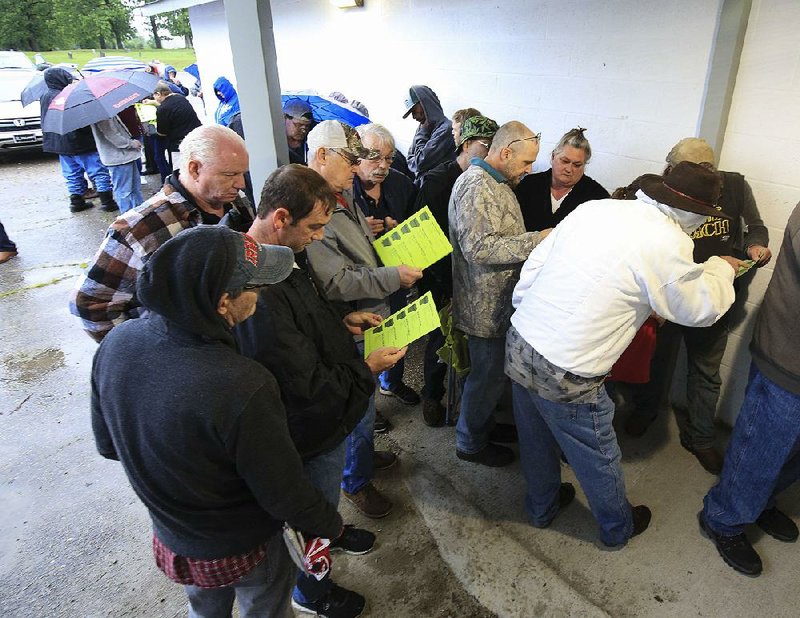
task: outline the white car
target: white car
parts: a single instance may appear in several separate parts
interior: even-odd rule
[[[35,66],[24,53],[15,51],[0,51],[0,152],[12,149],[41,148],[42,138],[40,115],[40,106],[38,100],[23,108],[20,98],[21,92],[38,72]]]

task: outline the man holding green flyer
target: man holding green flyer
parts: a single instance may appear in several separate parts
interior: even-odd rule
[[[721,387],[720,367],[727,343],[730,318],[729,311],[719,321],[708,327],[690,327],[667,322],[658,329],[657,347],[651,365],[651,379],[649,383],[635,386],[633,391],[635,408],[625,424],[626,433],[635,437],[642,436],[656,417],[671,384],[681,339],[685,342],[687,353],[687,421],[679,424],[681,445],[695,456],[704,469],[712,474],[720,474],[723,458],[715,445],[716,434],[714,420]],[[718,205],[731,219],[711,216],[692,234],[695,263],[702,263],[712,256],[734,255],[738,258],[748,258],[752,266],[761,267],[769,262],[772,254],[768,246],[768,231],[761,218],[750,186],[741,174],[716,170],[714,151],[705,140],[693,137],[680,140],[667,155],[664,176],[668,175],[678,163],[686,161],[699,164],[719,174],[723,183]],[[737,295],[745,289],[741,282],[736,282]],[[736,274],[738,278],[749,269],[745,268]]]
[[[343,123],[331,120],[319,123],[308,135],[308,166],[326,180],[336,195],[336,205],[321,239],[309,245],[306,250],[310,272],[315,284],[329,300],[348,303],[353,310],[377,314],[385,319],[389,314],[388,296],[401,288],[409,288],[423,275],[420,269],[403,265],[390,267],[382,266],[372,245],[374,236],[362,212],[353,203],[352,187],[353,177],[361,159],[378,155],[364,148],[356,131]],[[387,468],[396,462],[396,456],[389,452],[374,456],[375,403],[373,393],[366,414],[347,439],[345,472],[342,486],[345,498],[368,517],[378,518],[388,514],[393,504],[371,484],[374,470]],[[363,338],[356,335],[356,342],[363,354]]]

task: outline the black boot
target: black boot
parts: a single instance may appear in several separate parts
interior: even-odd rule
[[[75,213],[91,208],[91,204],[87,203],[82,195],[76,194],[70,194],[70,211]]]
[[[114,200],[112,195],[112,191],[99,191],[98,194],[101,204],[101,210],[109,212],[117,211],[119,208],[117,204]]]

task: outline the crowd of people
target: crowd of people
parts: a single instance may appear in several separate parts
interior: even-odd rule
[[[237,102],[230,82],[217,80],[219,124],[192,127],[168,146],[178,148],[180,164],[167,175],[160,191],[116,218],[71,299],[69,308],[99,345],[92,370],[92,423],[100,455],[118,460],[152,517],[155,562],[170,579],[185,586],[192,616],[227,616],[237,598],[242,616],[286,616],[290,607],[320,616],[357,617],[366,598],[333,582],[326,552],[368,553],[375,542],[375,533],[343,523],[337,512],[340,495],[368,518],[383,518],[393,510],[392,499],[373,484],[374,475],[398,463],[397,454],[375,449],[374,434],[392,428],[376,411],[375,393],[421,409],[422,420],[432,428],[444,425],[445,368],[435,357],[445,335],[434,331],[425,342],[422,396],[403,381],[405,348],[386,347],[364,354],[364,332],[407,304],[411,290],[430,291],[439,309],[449,306],[454,328],[465,337],[470,373],[455,387],[461,390],[454,454],[464,465],[507,466],[516,458],[508,443],[518,442],[530,524],[545,529],[576,496],[576,487],[561,480],[563,462],[572,469],[607,546],[620,547],[647,529],[653,513],[628,499],[613,420],[615,405],[608,378],[649,318],[660,324],[655,339],[636,362],[649,366],[649,381],[630,385],[636,408],[625,424],[626,433],[641,437],[665,403],[681,337],[688,351],[688,421],[681,425],[681,444],[720,482],[707,494],[698,522],[726,562],[741,573],[759,574],[763,565],[743,530],[753,522],[778,540],[795,541],[798,527],[776,506],[775,497],[800,475],[800,373],[797,331],[789,326],[800,292],[800,208],[791,215],[775,271],[756,323],[750,384],[725,458],[715,447],[714,418],[720,391],[720,366],[740,270],[769,263],[768,238],[749,185],[741,174],[717,171],[713,150],[702,138],[682,138],[667,155],[663,175],[644,174],[613,194],[585,174],[592,152],[583,127],[567,131],[550,154],[550,170],[530,173],[540,151],[540,135],[520,121],[497,122],[468,107],[448,118],[432,88],[410,86],[403,114],[418,124],[407,156],[398,153],[393,135],[379,123],[350,126],[338,120],[317,121],[310,106],[296,99],[284,103],[286,135],[293,162],[272,172],[254,204],[244,196],[249,160],[242,127]],[[452,243],[452,255],[428,268],[383,265],[371,243],[426,205]],[[495,422],[495,411],[510,383],[515,425]],[[283,524],[304,534],[295,566],[284,544]],[[122,131],[122,120],[93,130],[97,144]],[[170,108],[168,88],[157,91],[161,111]],[[93,158],[80,157],[84,170],[95,169]]]

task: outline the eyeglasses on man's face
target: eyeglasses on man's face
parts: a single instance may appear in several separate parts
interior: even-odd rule
[[[349,154],[334,148],[328,150],[330,150],[334,152],[340,156],[351,166],[355,166],[360,164],[361,160],[360,158],[349,155]]]

